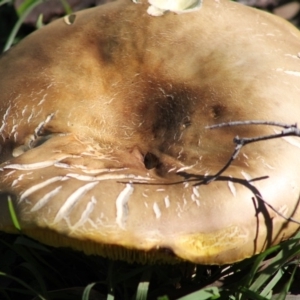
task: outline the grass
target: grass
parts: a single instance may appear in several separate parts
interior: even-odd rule
[[[297,236],[254,257],[229,266],[204,266],[185,263],[172,266],[166,265],[142,265],[110,260],[95,256],[85,256],[84,254],[66,249],[59,249],[46,246],[21,235],[12,235],[4,234],[0,235],[0,299],[62,299],[80,299],[84,300],[109,299],[157,299],[161,300],[180,299],[184,300],[203,299],[230,299],[234,300],[257,299],[286,299],[289,292],[300,293],[298,283],[300,279],[299,257],[300,251],[299,243],[300,232]]]
[[[92,300],[135,299],[139,300],[150,299],[169,300],[173,299],[190,300],[220,299],[241,300],[252,299],[256,300],[267,299],[288,299],[288,293],[299,294],[300,270],[299,264],[300,250],[300,233],[293,238],[278,245],[257,256],[232,265],[219,267],[215,266],[204,266],[185,263],[173,266],[165,265],[147,265],[129,264],[119,261],[112,261],[101,257],[89,256],[67,249],[58,249],[43,245],[24,236],[0,233],[0,299],[56,300],[73,299]],[[2,49],[6,49],[17,42],[32,30],[23,25],[23,20],[30,10],[41,2],[40,0],[27,0],[19,10],[15,11],[10,0],[0,0],[0,45]],[[40,18],[38,26],[43,25]],[[70,9],[65,5],[67,12]],[[17,218],[14,224],[18,225]]]

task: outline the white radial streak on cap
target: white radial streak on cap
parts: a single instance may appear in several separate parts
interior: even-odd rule
[[[94,209],[95,206],[97,202],[96,198],[93,195],[91,198],[91,201],[89,201],[86,207],[86,208],[81,215],[81,216],[78,222],[75,222],[77,223],[73,225],[71,229],[73,230],[79,228],[77,227],[83,226],[85,222],[89,219],[89,215],[91,214]]]
[[[167,195],[164,199],[166,209],[167,208],[171,207],[170,206],[170,202],[169,195]]]
[[[116,179],[125,179],[129,180],[129,179],[145,181],[146,182],[152,179],[148,177],[137,176],[132,174],[107,174],[96,176],[83,175],[74,173],[69,173],[65,176],[70,177],[71,177],[81,181],[100,181]]]
[[[51,166],[57,161],[54,160],[50,160],[52,161],[45,161],[36,163],[28,164],[12,164],[4,166],[4,169],[8,169],[25,170],[32,170],[39,169]]]
[[[159,219],[161,216],[161,211],[157,203],[155,201],[153,205],[153,210],[157,219]]]
[[[197,187],[193,187],[193,193],[198,199],[200,196],[198,189],[198,185]]]
[[[121,191],[116,200],[116,222],[120,228],[125,229],[125,224],[127,219],[128,213],[128,202],[130,197],[134,190],[132,183],[127,183],[125,188]]]
[[[63,186],[58,186],[60,187],[57,187],[53,190],[50,192],[46,194],[31,208],[30,212],[33,212],[38,210],[45,206],[55,195],[59,193],[62,187]]]
[[[284,73],[291,75],[293,75],[299,77],[300,77],[300,72],[295,71],[285,70]]]
[[[249,181],[248,182],[252,180],[253,178],[249,175],[251,174],[246,173],[248,172],[241,171],[242,176],[247,180],[245,181]]]
[[[65,202],[59,210],[56,216],[55,215],[54,223],[56,223],[60,221],[63,218],[67,216],[74,206],[81,198],[83,196],[89,191],[95,187],[99,182],[91,182],[79,188],[67,198]]]
[[[34,170],[43,168],[51,166],[65,159],[70,157],[69,155],[65,155],[56,160],[52,160],[39,162],[30,164],[13,164],[7,165],[2,168],[7,169],[26,170]]]
[[[63,180],[64,177],[62,176],[55,176],[57,177],[53,177],[38,184],[32,186],[23,193],[21,195],[19,202],[23,202],[22,201],[33,193],[55,182]]]
[[[228,186],[230,191],[235,198],[236,195],[236,190],[235,186],[233,182],[229,180],[228,182]]]

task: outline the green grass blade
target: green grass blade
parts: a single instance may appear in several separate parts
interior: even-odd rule
[[[287,267],[280,268],[275,275],[271,280],[263,289],[263,290],[260,295],[264,297],[267,297],[271,293],[273,289],[279,281],[283,276],[288,267],[286,266]]]
[[[258,300],[268,300],[264,297],[263,297],[256,292],[253,291],[248,289],[245,287],[240,287],[240,291],[245,298],[245,299]]]
[[[18,16],[21,17],[28,9],[32,10],[32,6],[35,6],[37,2],[38,4],[42,2],[38,0],[26,0],[22,2],[19,6],[16,11]]]
[[[95,282],[93,283],[92,283],[86,286],[83,292],[82,299],[83,300],[89,300],[89,296],[92,289],[97,283]]]
[[[71,7],[67,1],[65,0],[60,0],[60,1],[62,4],[64,8],[66,16],[67,15],[68,15],[72,13],[73,12]]]
[[[27,290],[33,292],[31,293],[35,295],[39,298],[37,299],[43,300],[47,300],[47,299],[43,297],[43,296],[28,285],[23,281],[15,277],[2,272],[0,272],[0,276],[3,276],[13,280],[17,282],[21,285],[25,287]]]
[[[107,300],[114,300],[114,296],[113,295],[109,293],[107,296]]]
[[[263,260],[269,255],[280,249],[280,246],[278,245],[267,250],[259,255],[258,256],[255,261],[252,268],[247,277],[245,284],[245,286],[250,286],[250,285],[253,281],[258,270]]]
[[[211,300],[220,298],[221,294],[220,296],[219,289],[216,287],[209,287],[211,288],[206,288],[195,292],[180,298],[177,300],[200,300],[198,299],[205,300]]]
[[[5,4],[9,4],[7,3],[12,4],[13,1],[11,0],[3,0],[1,1],[0,2],[0,6],[4,5]]]
[[[43,245],[36,241],[30,239],[24,236],[18,236],[15,241],[14,244],[17,245],[21,245],[31,249],[34,249],[48,253],[52,252],[44,245]]]
[[[42,0],[36,0],[30,2],[34,2],[24,10],[22,8],[22,14],[20,15],[18,20],[14,26],[6,42],[4,47],[3,52],[7,51],[12,45],[13,44],[17,34],[22,24],[26,18],[32,10],[32,9],[44,1]]]
[[[33,276],[36,280],[39,285],[40,289],[42,294],[46,295],[47,287],[46,289],[46,284],[38,269],[34,267],[35,266],[27,262],[25,262],[21,264],[20,267],[22,267],[28,270]]]
[[[12,196],[8,196],[8,206],[11,218],[14,226],[17,230],[21,231],[21,227],[16,214],[13,204],[11,197]]]
[[[141,280],[138,285],[136,297],[136,300],[147,300],[147,298],[150,282],[151,277],[152,273],[152,269],[148,269],[143,272],[143,274]]]
[[[288,281],[284,286],[280,294],[273,297],[272,300],[285,300],[289,292],[292,282],[293,282],[296,271],[299,267],[299,265],[298,267],[299,261],[298,264],[295,265],[292,273]],[[299,298],[299,295],[298,296]]]
[[[38,29],[42,28],[45,24],[43,22],[43,14],[40,14],[38,17],[37,21],[36,22],[36,28]]]

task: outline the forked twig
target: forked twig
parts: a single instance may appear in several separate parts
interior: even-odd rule
[[[226,170],[237,157],[241,150],[243,146],[252,143],[260,141],[278,138],[288,136],[296,136],[300,137],[300,131],[298,128],[296,123],[291,125],[278,122],[264,121],[257,120],[247,121],[238,121],[223,123],[205,127],[208,129],[214,129],[231,126],[248,125],[262,125],[275,126],[279,127],[284,128],[280,133],[278,133],[267,135],[250,138],[240,138],[237,136],[232,140],[236,145],[233,153],[227,163],[214,175],[208,179],[203,181],[205,183],[209,183],[219,178],[222,173]],[[256,198],[260,200],[277,214],[289,222],[293,222],[300,225],[300,222],[291,217],[286,217],[272,206],[272,205],[265,201],[260,195],[256,194]]]
[[[288,136],[300,136],[300,131],[297,126],[297,124],[291,124],[293,125],[277,122],[268,121],[254,120],[249,120],[245,121],[238,121],[223,123],[205,127],[208,129],[216,129],[224,127],[244,125],[262,125],[275,126],[279,127],[284,128],[280,133],[278,133],[250,138],[241,138],[237,136],[232,140],[236,145],[233,153],[225,165],[214,175],[209,177],[209,179],[204,180],[205,183],[209,183],[216,180],[231,164],[237,157],[241,150],[243,146],[252,143],[260,141],[278,138]]]

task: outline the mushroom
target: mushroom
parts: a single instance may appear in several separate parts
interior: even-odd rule
[[[246,145],[222,173],[214,177],[228,162],[235,148],[234,137],[248,138],[271,135],[282,129],[272,126],[246,124],[248,120],[276,121],[291,124],[298,122],[300,114],[300,35],[297,29],[278,17],[227,0],[204,1],[200,10],[187,14],[178,15],[170,12],[158,18],[147,15],[148,0],[139,5],[128,0],[114,2],[80,12],[55,21],[30,35],[0,58],[0,129],[1,156],[0,175],[0,231],[19,233],[14,224],[8,206],[11,202],[23,233],[46,244],[71,248],[116,259],[143,262],[171,262],[185,260],[203,264],[227,264],[250,257],[292,236],[299,228],[299,224],[291,220],[300,220],[299,194],[300,166],[300,139],[296,136],[285,136]],[[222,126],[211,130],[212,125],[239,121],[238,126]]]

